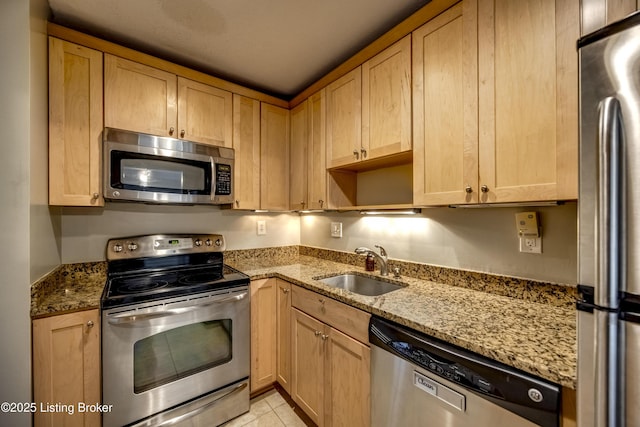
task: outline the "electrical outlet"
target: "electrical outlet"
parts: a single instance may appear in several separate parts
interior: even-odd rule
[[[519,240],[520,248],[520,252],[526,253],[530,253],[541,254],[542,252],[542,237],[520,237]]]
[[[340,222],[331,222],[331,229],[330,231],[331,237],[340,238],[342,237],[342,223]]]
[[[266,221],[264,220],[258,220],[257,223],[257,235],[265,235],[267,234],[266,227]]]

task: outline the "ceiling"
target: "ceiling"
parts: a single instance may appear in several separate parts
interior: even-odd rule
[[[98,37],[286,99],[291,98],[430,1],[427,0],[125,0],[49,0],[52,16],[51,21]]]

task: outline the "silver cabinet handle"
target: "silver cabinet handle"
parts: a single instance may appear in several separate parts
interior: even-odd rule
[[[326,340],[328,337],[328,335],[324,334],[322,334],[321,337],[322,340]]]
[[[88,329],[89,328],[93,328],[94,324],[94,322],[90,320],[91,321],[88,321],[86,325]]]
[[[318,201],[320,205],[320,208],[323,208],[324,201],[321,199]]]
[[[354,148],[353,153],[355,156],[357,161],[359,158],[359,154],[360,154],[358,150],[356,149],[355,150]]]
[[[325,299],[321,298],[319,298],[318,301],[319,303],[323,304],[325,303]]]
[[[185,130],[183,130],[185,129],[181,130],[180,135],[181,138],[184,138],[185,134]]]
[[[487,185],[482,185],[481,188],[481,192],[485,193],[489,192],[489,189]]]
[[[92,195],[92,199],[95,200],[97,200],[99,197],[99,193],[95,192]]]
[[[170,127],[169,131],[169,135],[171,136],[173,135],[175,131],[174,127]]]
[[[155,312],[138,314],[127,314],[114,316],[108,318],[108,323],[113,325],[130,324],[139,321],[147,320],[177,315],[198,310],[199,309],[216,304],[228,302],[236,302],[245,298],[248,294],[248,292],[244,292],[207,301],[200,304],[189,306],[176,308],[172,308]]]
[[[465,192],[469,194],[473,192],[473,188],[469,185],[468,184],[465,188]]]
[[[287,288],[282,288],[283,293],[287,294],[289,291],[289,289]]]
[[[314,331],[315,336],[319,336],[321,333],[320,331]]]
[[[361,148],[362,157],[363,159],[367,157],[367,150],[363,148]]]

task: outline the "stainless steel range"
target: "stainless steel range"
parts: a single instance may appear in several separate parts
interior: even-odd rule
[[[249,277],[223,264],[224,236],[208,235],[154,235],[112,239],[107,244],[108,278],[101,300],[102,320],[102,354],[103,404],[113,405],[112,411],[103,414],[103,426],[213,426],[221,424],[249,410],[250,330]]]

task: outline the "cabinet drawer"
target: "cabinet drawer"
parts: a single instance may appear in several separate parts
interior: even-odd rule
[[[302,311],[354,338],[363,343],[368,343],[368,326],[371,315],[363,311],[314,292],[297,286],[292,286],[292,305]]]

